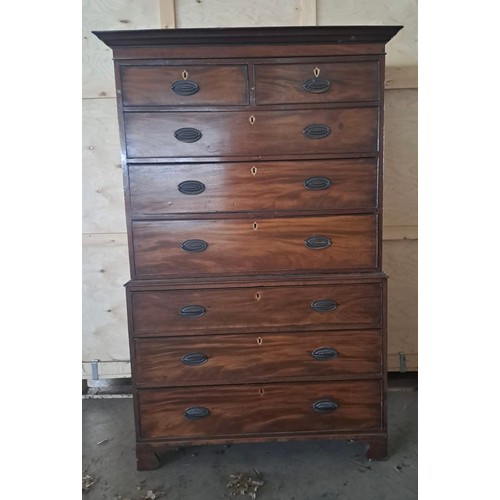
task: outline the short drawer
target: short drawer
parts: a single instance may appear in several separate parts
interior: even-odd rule
[[[377,153],[378,107],[373,107],[355,108],[279,111],[189,112],[160,112],[156,113],[138,112],[124,112],[125,131],[127,142],[127,154],[129,158],[170,157],[191,158],[202,157],[275,155],[302,155],[340,153]]]
[[[169,164],[130,164],[128,168],[132,216],[140,216],[185,213],[202,213],[256,211],[327,210],[346,209],[374,209],[377,205],[377,163],[375,159],[355,159],[351,160],[324,160],[259,162],[249,163]]]
[[[284,64],[256,64],[255,69],[256,93],[256,101],[257,105],[274,104],[286,104],[370,101],[379,99],[379,69],[377,61],[365,61],[361,62],[351,62]]]
[[[377,215],[357,215],[347,216],[339,215],[295,218],[257,219],[220,219],[173,221],[136,221],[132,223],[135,275],[136,279],[143,279],[178,276],[193,276],[251,274],[282,272],[296,273],[314,271],[374,270],[377,265]]]
[[[338,376],[369,375],[380,375],[382,346],[380,332],[376,330],[354,330],[348,331],[307,332],[284,334],[209,335],[201,337],[177,337],[157,339],[135,339],[135,376],[137,386],[200,385],[206,384],[265,381],[285,381],[289,379],[333,378]]]
[[[141,66],[121,66],[121,72],[123,105],[128,106],[154,106],[225,105],[247,105],[249,101],[248,92],[248,71],[246,65],[214,65],[160,66],[145,65]]]
[[[283,434],[289,432],[326,432],[368,430],[380,430],[382,423],[381,382],[377,380],[340,382],[263,384],[187,388],[138,390],[138,402],[140,425],[140,438],[146,439],[229,436],[260,434]]]
[[[315,330],[326,330],[337,329],[348,326],[378,328],[381,322],[382,289],[379,283],[365,284],[290,286],[206,289],[136,291],[130,292],[130,304],[134,336],[204,335],[208,332],[216,333]]]

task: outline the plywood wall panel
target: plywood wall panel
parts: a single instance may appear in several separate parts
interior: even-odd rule
[[[111,50],[95,37],[91,32],[103,30],[137,29],[160,28],[159,7],[157,0],[83,0],[82,7],[83,65],[83,98],[116,96],[115,92],[112,55]]]
[[[83,153],[83,233],[117,233],[126,232],[126,228],[122,174],[119,151],[120,151],[115,98],[102,100],[90,99],[83,101],[83,137],[82,141]]]
[[[83,235],[83,361],[98,359],[106,361],[130,360],[128,345],[125,292],[124,285],[129,278],[127,243],[126,234],[116,235]]]
[[[417,111],[418,91],[414,89],[405,89],[403,90],[390,90],[386,92],[385,105],[384,173],[384,226],[418,226],[418,128]]]
[[[383,269],[389,275],[388,298],[388,351],[391,360],[397,359],[397,354],[402,351],[415,356],[418,352],[418,240],[395,240],[383,242]]]
[[[272,26],[293,26],[302,24],[301,5],[301,0],[219,0],[175,0],[176,28],[217,27]]]
[[[418,9],[416,0],[317,0],[317,25],[371,25],[375,24],[404,25],[403,29],[387,45],[387,57],[386,80],[388,88],[414,88],[418,86],[416,69],[418,64],[417,53],[417,19]]]

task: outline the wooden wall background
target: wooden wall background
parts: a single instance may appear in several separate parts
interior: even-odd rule
[[[417,0],[255,0],[83,0],[83,228],[83,377],[90,378],[90,360],[99,359],[99,375],[104,378],[130,376],[124,285],[129,278],[127,247],[112,59],[111,51],[90,33],[94,30],[238,26],[387,24],[401,24],[405,27],[387,47],[386,100],[384,215],[384,269],[389,275],[389,370],[399,370],[399,352],[405,352],[408,370],[417,370],[417,251],[418,247],[417,190]]]

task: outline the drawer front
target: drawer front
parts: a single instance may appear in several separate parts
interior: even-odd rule
[[[273,155],[298,155],[340,153],[377,153],[377,135],[378,109],[374,107],[359,108],[277,111],[214,112],[124,113],[125,129],[127,140],[127,153],[130,158],[169,157],[191,158],[200,157]]]
[[[165,291],[143,291],[131,292],[131,310],[133,325],[133,332],[136,336],[147,335],[202,335],[207,332],[218,333],[269,331],[328,330],[350,325],[376,328],[380,327],[381,315],[382,292],[380,284],[371,284],[274,287],[257,287],[222,289],[179,290]]]
[[[127,106],[170,105],[248,105],[249,101],[248,92],[248,71],[246,65],[205,65],[191,66],[121,66],[123,104]]]
[[[152,339],[135,339],[135,365],[136,383],[141,386],[192,385],[211,383],[228,383],[272,380],[277,381],[293,378],[314,377],[330,378],[341,375],[381,374],[381,339],[380,332],[376,330],[355,330],[344,332],[310,332],[283,334],[212,335],[201,337],[195,337]]]
[[[132,216],[184,213],[260,211],[321,210],[373,208],[377,207],[377,163],[375,159],[331,160],[309,161],[209,164],[129,165],[129,176]]]
[[[285,272],[295,273],[318,271],[373,270],[377,265],[377,227],[375,215],[354,215],[350,216],[335,216],[267,219],[221,219],[174,221],[136,221],[132,223],[136,279],[181,276],[199,276],[219,274],[225,275]]]
[[[379,430],[382,424],[381,381],[367,381],[274,384],[242,386],[228,386],[143,390],[138,391],[140,434],[142,439],[222,436],[283,433],[292,432],[329,432],[357,430]]]
[[[379,99],[379,69],[377,61],[366,61],[364,62],[288,64],[260,64],[255,66],[256,94],[256,104],[261,105],[268,104],[340,102],[370,101]]]

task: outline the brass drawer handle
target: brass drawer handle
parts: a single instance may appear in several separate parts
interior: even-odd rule
[[[305,246],[311,249],[316,250],[324,249],[330,246],[331,246],[332,242],[330,238],[322,236],[309,236],[304,242]]]
[[[202,407],[188,407],[184,412],[184,417],[190,420],[197,420],[202,418],[207,417],[210,415],[210,410],[209,412],[208,408]]]
[[[316,94],[325,92],[329,90],[331,86],[331,82],[329,80],[321,78],[312,78],[307,80],[303,84],[303,88],[308,92]]]
[[[337,304],[335,301],[327,299],[320,299],[322,300],[317,300],[311,303],[310,307],[315,311],[318,312],[327,312],[335,310],[337,308]]]
[[[331,180],[326,177],[323,177],[320,176],[316,177],[311,177],[307,178],[304,182],[304,187],[309,190],[324,190],[328,188],[332,183]]]
[[[321,139],[326,137],[330,134],[331,130],[328,126],[321,124],[312,124],[307,126],[303,130],[303,132],[306,137],[310,139]]]
[[[332,400],[328,399],[322,399],[324,400],[319,400],[314,403],[313,406],[314,411],[321,413],[326,412],[335,411],[338,407],[338,403]]]
[[[182,363],[189,366],[197,366],[206,363],[208,360],[208,356],[202,353],[188,353],[181,358]]]
[[[205,186],[202,182],[194,180],[187,180],[178,184],[178,189],[182,194],[189,195],[196,195],[200,194],[205,190]]]
[[[338,352],[334,349],[326,347],[321,347],[323,348],[318,348],[314,350],[311,354],[313,358],[319,361],[323,361],[333,359],[337,357]]]
[[[175,131],[174,135],[176,139],[182,142],[188,143],[192,143],[196,142],[201,139],[202,135],[201,131],[197,129],[193,128],[185,127],[187,128],[182,128]]]
[[[195,318],[203,316],[206,314],[206,310],[203,306],[195,305],[189,305],[181,308],[178,312],[182,317],[189,318]]]
[[[173,83],[171,87],[172,91],[181,96],[189,96],[195,94],[199,91],[199,85],[195,82],[188,80],[178,80]]]
[[[187,252],[193,253],[197,253],[205,251],[208,247],[208,243],[203,240],[197,239],[188,239],[190,240],[185,240],[181,245],[181,249]]]

